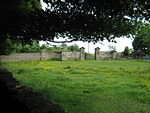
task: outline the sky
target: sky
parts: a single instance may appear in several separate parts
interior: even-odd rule
[[[68,45],[72,45],[75,44],[79,46],[79,47],[83,47],[85,48],[85,52],[90,53],[92,53],[93,54],[95,50],[96,47],[99,47],[100,49],[100,51],[110,51],[110,50],[109,46],[113,46],[115,47],[117,52],[123,52],[125,47],[127,46],[131,49],[133,48],[132,45],[132,41],[134,41],[130,38],[117,38],[115,39],[117,43],[111,43],[105,40],[106,41],[100,42],[95,44],[86,42],[78,41],[73,42],[69,43],[65,43]],[[42,0],[41,1],[43,10],[44,8],[45,10],[46,5],[43,1],[42,3]],[[47,42],[40,41],[40,45],[44,44]],[[55,45],[59,45],[61,44],[53,43],[50,42],[50,44]],[[56,39],[56,41],[61,41],[63,40],[61,37],[60,39]]]
[[[113,46],[115,47],[117,52],[123,52],[126,46],[127,46],[131,49],[133,48],[132,45],[132,41],[134,41],[130,38],[117,38],[115,39],[117,43],[115,43],[109,42],[105,40],[105,41],[94,44],[91,42],[91,43],[79,41],[75,41],[70,43],[65,43],[68,45],[73,45],[75,44],[79,46],[80,48],[83,47],[85,48],[85,52],[90,53],[94,54],[93,53],[95,52],[95,48],[98,47],[100,48],[100,51],[110,51],[110,50],[109,46]],[[57,45],[57,46],[61,45],[60,43],[58,44],[59,43],[48,42],[52,45]],[[40,45],[45,44],[47,43],[43,41],[40,41]],[[59,39],[55,39],[55,41],[63,41],[63,39],[61,38]]]

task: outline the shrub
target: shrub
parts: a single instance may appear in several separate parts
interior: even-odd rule
[[[130,48],[129,50],[128,46],[126,46],[123,53],[124,53],[124,56],[127,57],[130,55]]]

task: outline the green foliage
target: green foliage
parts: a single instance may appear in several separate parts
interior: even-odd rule
[[[41,9],[41,7],[40,0],[19,0],[20,4],[18,7],[20,8],[18,9],[21,9],[24,13],[29,12],[27,13],[32,12],[36,10]]]
[[[48,13],[51,12],[59,15],[57,16],[50,15],[51,19],[57,17],[55,22],[58,22],[58,29],[56,25],[55,27],[57,28],[58,32],[57,31],[58,36],[60,35],[65,36],[67,35],[71,40],[75,41],[79,40],[91,42],[90,41],[94,42],[106,40],[111,41],[116,37],[127,36],[125,35],[133,34],[135,30],[139,28],[139,24],[143,17],[145,17],[145,19],[149,21],[149,9],[148,11],[149,0],[144,1],[140,0],[134,0],[130,1],[130,0],[125,1],[121,0],[116,1],[112,0],[113,1],[107,0],[109,1],[103,0],[105,1],[95,0],[85,0],[79,1],[81,0],[75,1],[67,0],[63,1],[63,0],[58,1],[50,0],[44,0],[47,4],[51,4],[51,8],[55,10],[47,9]],[[47,22],[49,23],[53,26],[54,26],[51,22]],[[43,27],[47,30],[49,28]],[[48,20],[46,19],[42,19],[46,21]],[[61,21],[56,21],[59,20]]]
[[[110,46],[108,46],[111,53],[117,52],[116,51],[116,46],[108,45]]]
[[[102,41],[105,39],[112,42],[115,37],[125,36],[131,34],[133,34],[135,30],[139,29],[139,23],[144,19],[148,21],[150,17],[149,14],[149,7],[150,3],[149,0],[120,0],[116,1],[112,0],[105,1],[105,0],[99,1],[101,0],[77,0],[79,1],[73,0],[74,1],[68,0],[44,0],[47,4],[48,8],[46,10],[42,10],[41,7],[40,0],[1,0],[0,3],[0,43],[4,43],[6,34],[10,34],[11,39],[19,40],[23,40],[27,42],[33,39],[49,41],[53,41],[55,37],[68,36],[69,40],[74,41],[80,40],[82,41],[95,42]]]
[[[94,54],[86,53],[85,54],[85,59],[88,60],[95,60],[95,55]]]
[[[66,44],[61,44],[60,46],[48,47],[50,46],[43,44],[40,48],[39,42],[36,40],[31,40],[30,43],[23,43],[20,41],[14,41],[9,38],[8,37],[5,42],[5,46],[4,46],[5,48],[0,51],[0,54],[6,55],[14,53],[32,53],[41,52],[43,50],[53,52],[68,51],[79,51],[79,46],[74,44],[74,45],[69,46]],[[9,37],[9,35],[7,36]]]
[[[40,52],[41,51],[41,47],[39,46],[39,42],[36,40],[32,40],[32,43],[30,44],[22,44],[20,48],[20,53],[33,53]]]
[[[1,48],[0,54],[7,55],[13,53],[20,53],[20,49],[22,46],[18,40],[18,42],[16,41],[11,40],[9,37],[9,34],[8,36],[3,44],[6,45],[2,47],[4,48]]]
[[[60,46],[48,47],[47,48],[48,51],[58,51],[56,52],[63,51],[79,51],[80,50],[78,45],[75,44],[73,45],[68,46],[67,44],[61,44]]]
[[[128,57],[130,54],[130,50],[128,46],[126,46],[123,53],[124,53],[124,56]]]
[[[0,44],[0,48],[3,49],[5,45],[1,44],[5,42],[6,35],[9,34],[11,39],[16,40],[22,40],[26,42],[30,41],[32,39],[53,41],[55,37],[68,36],[69,40],[74,41],[80,40],[85,41],[91,41],[95,42],[102,41],[106,39],[111,42],[115,37],[118,37],[128,35],[133,33],[139,28],[140,24],[143,19],[149,21],[150,16],[149,15],[149,4],[150,4],[149,0],[136,0],[128,1],[130,0],[125,1],[121,0],[114,2],[114,0],[110,1],[103,1],[93,0],[91,3],[91,0],[74,1],[66,0],[65,1],[61,0],[44,0],[47,4],[47,6],[51,6],[45,10],[41,10],[40,0],[2,0],[0,3]]]
[[[40,52],[41,50],[39,43],[37,40],[33,40],[33,41],[31,46],[32,52],[36,53],[34,52]]]
[[[17,52],[19,51],[17,49],[16,51],[13,47],[12,49],[12,44],[11,45],[11,46],[8,51],[7,47],[8,49],[7,42],[7,37],[9,34],[9,40],[10,38],[13,42],[12,43],[14,43],[15,40],[17,42],[21,40],[22,41],[29,42],[29,41],[34,38],[31,36],[29,39],[29,34],[30,34],[34,33],[30,30],[34,29],[32,27],[29,31],[28,27],[34,22],[31,19],[31,15],[33,15],[33,12],[40,11],[41,9],[41,5],[40,0],[1,0],[0,3],[0,50],[4,52],[0,52],[0,54],[8,54],[12,53],[13,50]],[[23,36],[27,33],[28,31],[28,36]]]
[[[68,49],[67,48],[67,44],[62,43],[59,47],[64,50]]]
[[[41,50],[45,50],[49,47],[47,45],[43,44],[42,44],[41,48],[40,46]]]
[[[10,54],[13,48],[13,46],[12,42],[8,37],[5,42],[5,46],[6,44],[4,54]],[[2,51],[3,51],[3,50],[2,49]]]
[[[14,53],[28,53],[33,52],[31,53],[40,52],[43,47],[41,48],[39,45],[38,41],[34,40],[30,41],[33,43],[29,44],[23,44],[22,42],[18,41],[14,41],[9,38],[7,38],[5,42],[5,47],[4,45],[5,48],[4,49],[0,51],[0,54],[6,55]]]
[[[150,24],[147,24],[144,28],[139,31],[138,31],[132,44],[133,46],[134,51],[136,51],[140,50],[144,52],[145,52],[145,53],[150,55]]]
[[[62,51],[62,48],[60,47],[55,46],[53,47],[49,47],[45,50],[53,52],[58,52]]]
[[[29,62],[7,63],[2,64],[7,67],[9,71],[13,72],[15,78],[20,81],[21,85],[32,87],[34,90],[42,93],[49,98],[52,102],[61,106],[66,112],[71,113],[142,113],[150,113],[150,81],[149,83],[150,77],[150,71],[149,69],[150,65],[150,61],[142,60],[116,60],[94,61],[89,61],[46,61],[35,61]]]
[[[24,53],[28,53],[32,51],[31,47],[29,46],[31,45],[25,44],[22,48],[21,52]]]
[[[69,51],[79,51],[80,49],[78,45],[74,44],[75,45],[68,46],[67,49]]]

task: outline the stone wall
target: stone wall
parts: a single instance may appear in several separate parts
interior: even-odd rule
[[[26,61],[37,61],[41,59],[41,53],[15,53],[17,54],[5,55],[1,55],[0,58],[0,62],[13,62]]]
[[[80,50],[81,51],[73,52],[75,51],[69,52],[62,52],[62,58],[60,59],[65,60],[85,60],[85,54],[83,46]]]
[[[48,52],[44,51],[37,53],[19,53],[8,55],[1,55],[0,58],[0,62],[12,62],[27,61],[32,61],[47,60],[51,59],[66,60],[84,60],[85,57],[84,52],[84,48],[81,48],[81,50],[76,52]]]
[[[96,48],[95,51],[95,60],[99,60],[110,59],[118,59],[123,58],[123,53],[119,52],[112,52],[100,51],[100,48]]]
[[[20,53],[8,55],[1,55],[0,58],[0,62],[11,62],[28,61],[32,61],[47,60],[51,59],[68,60],[85,60],[85,55],[84,48],[81,48],[80,51],[72,52],[47,52],[43,51],[38,53]],[[95,51],[95,60],[113,59],[118,59],[123,58],[123,53],[116,52],[112,52],[100,51],[100,48],[96,48]]]
[[[41,60],[46,60],[53,59],[57,59],[61,60],[61,55],[62,57],[61,52],[41,52]]]
[[[37,61],[42,60],[57,59],[61,59],[61,53],[59,52],[41,52],[37,53],[19,53],[8,55],[1,55],[0,58],[0,62],[12,62],[27,61]]]
[[[80,60],[80,52],[62,52],[62,60]]]
[[[100,51],[98,55],[98,58],[95,60],[99,60],[112,59],[118,59],[122,58],[122,54],[117,52],[110,52]]]

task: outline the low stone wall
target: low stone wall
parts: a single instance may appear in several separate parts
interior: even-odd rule
[[[95,50],[95,60],[99,60],[110,59],[118,59],[123,58],[123,53],[119,52],[112,52],[100,51],[100,49],[98,46]]]
[[[86,48],[83,47],[79,49],[81,50],[80,51],[76,51],[75,53],[75,51],[69,52],[62,52],[62,56],[61,59],[64,60],[85,60],[85,54],[84,49]]]
[[[84,48],[81,48],[80,51],[74,52],[48,52],[44,51],[37,53],[19,53],[8,55],[1,55],[0,58],[0,62],[12,62],[27,61],[32,61],[47,60],[53,59],[64,60],[84,60],[85,58]]]
[[[61,60],[62,53],[60,52],[41,52],[41,59],[39,60],[46,60],[53,59],[57,59]]]
[[[1,55],[0,58],[0,62],[11,62],[28,61],[32,61],[47,60],[51,59],[66,60],[85,60],[85,55],[84,48],[81,48],[80,51],[73,52],[75,51],[69,52],[47,52],[43,51],[38,53],[22,53],[7,55]],[[95,51],[95,60],[113,59],[118,59],[123,58],[123,53],[116,52],[112,52],[100,51],[100,48],[96,48]]]
[[[8,55],[1,55],[0,58],[0,62],[12,62],[27,61],[35,61],[44,60],[55,59],[53,58],[57,59],[61,59],[61,53],[59,52],[41,52],[37,53],[19,53]]]
[[[19,53],[8,55],[1,55],[0,58],[0,62],[12,62],[27,61],[33,61],[48,60],[52,59],[65,60],[84,60],[85,56],[84,58],[84,52],[77,51],[79,52],[47,52],[31,53]]]
[[[97,54],[97,59],[96,60],[111,59],[112,57],[112,56],[110,52],[99,52],[99,54]]]
[[[80,55],[81,57],[80,53],[81,52],[62,52],[62,60],[80,60]]]
[[[5,55],[1,55],[0,58],[0,62],[13,62],[26,61],[37,61],[41,59],[41,53],[15,53],[17,54]]]
[[[97,59],[95,60],[99,60],[110,59],[119,59],[123,57],[123,54],[118,52],[109,52],[101,51],[101,53],[100,51],[98,55],[97,53]]]

